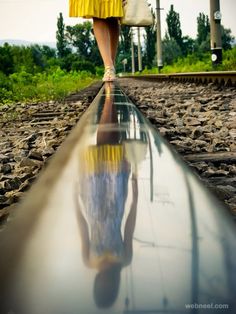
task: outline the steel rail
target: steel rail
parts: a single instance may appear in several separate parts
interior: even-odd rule
[[[152,74],[142,75],[144,74],[136,75],[123,75],[119,77],[124,78],[132,78],[142,80],[162,81],[165,80],[185,82],[191,82],[207,84],[212,82],[213,83],[221,85],[236,86],[236,71],[212,71],[210,72],[195,72],[183,73],[161,74]]]
[[[227,210],[201,183],[179,156],[155,130],[117,85],[106,83],[70,135],[61,147],[20,205],[0,235],[0,313],[33,314],[47,314],[146,313],[201,313],[207,308],[212,313],[219,313],[219,306],[224,307],[224,313],[235,313],[236,301],[236,258],[235,225]]]

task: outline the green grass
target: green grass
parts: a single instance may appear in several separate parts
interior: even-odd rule
[[[223,60],[222,64],[216,67],[212,67],[211,57],[210,53],[200,54],[202,55],[192,54],[184,58],[178,58],[178,60],[171,65],[166,65],[162,68],[161,73],[165,74],[166,73],[182,73],[187,72],[216,71],[214,70],[221,71],[236,71],[236,46],[232,50],[223,51]],[[141,74],[158,74],[158,69],[155,67],[151,69],[147,69],[143,70]]]
[[[206,61],[196,60],[196,62],[192,62],[187,59],[188,60],[184,59],[183,60],[179,60],[175,63],[172,65],[168,65],[164,66],[161,72],[164,73],[177,73],[196,72],[200,72],[211,71],[212,69],[211,61]]]
[[[68,73],[58,68],[47,72],[38,73],[34,75],[22,70],[21,72],[12,74],[8,77],[7,77],[2,74],[0,76],[0,104],[23,102],[32,102],[54,100],[63,100],[69,93],[82,89],[98,79],[90,73],[84,71],[78,72],[75,71]]]

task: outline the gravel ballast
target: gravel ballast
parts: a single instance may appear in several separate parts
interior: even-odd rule
[[[206,185],[226,204],[232,214],[236,216],[236,89],[232,87],[228,87],[216,86],[212,84],[204,85],[197,85],[194,83],[180,83],[171,81],[167,82],[148,81],[133,79],[120,79],[119,83],[121,87],[127,95],[137,106],[156,128],[183,157]]]
[[[40,170],[46,166],[50,158],[56,151],[65,138],[71,131],[98,92],[101,86],[101,82],[94,84],[83,90],[70,95],[63,102],[53,101],[48,102],[23,104],[23,103],[4,105],[0,106],[0,226],[5,223],[10,213],[14,211],[15,206],[18,201],[23,198],[26,192],[37,177]]]

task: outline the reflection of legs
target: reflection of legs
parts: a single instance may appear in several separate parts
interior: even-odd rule
[[[97,144],[113,144],[118,143],[119,139],[119,132],[117,131],[105,131],[103,130],[104,124],[117,124],[118,122],[117,113],[114,106],[113,101],[113,96],[112,94],[114,85],[112,83],[106,82],[105,85],[106,96],[102,113],[99,123],[100,125],[101,123],[101,127],[102,128],[98,127],[97,138]]]

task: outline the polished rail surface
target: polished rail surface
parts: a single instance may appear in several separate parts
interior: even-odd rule
[[[36,183],[0,236],[0,313],[31,314],[64,314],[127,313],[220,313],[235,313],[236,296],[236,257],[235,226],[227,210],[201,184],[198,179],[175,152],[168,145],[117,86],[107,82],[103,87],[77,126]],[[226,306],[222,311],[213,306]]]

